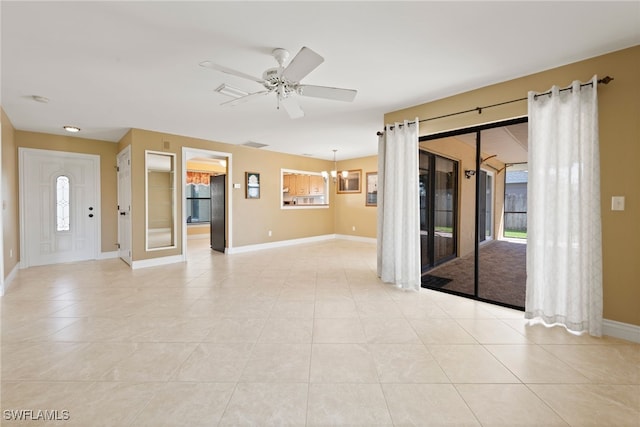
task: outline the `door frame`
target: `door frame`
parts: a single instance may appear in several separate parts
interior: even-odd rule
[[[19,217],[20,241],[20,268],[22,269],[30,267],[26,249],[27,248],[26,235],[26,216],[25,197],[26,195],[24,185],[26,178],[26,174],[24,165],[26,157],[40,153],[58,157],[82,159],[91,161],[95,178],[94,183],[95,186],[94,191],[96,198],[94,205],[96,210],[99,214],[100,221],[95,228],[93,239],[94,243],[92,250],[91,259],[99,259],[101,252],[101,232],[102,222],[101,195],[100,168],[100,157],[99,155],[52,150],[18,147],[19,173],[19,203],[20,213]]]
[[[182,167],[181,189],[179,193],[181,195],[182,213],[182,251],[181,256],[184,262],[187,260],[187,227],[186,218],[187,206],[186,199],[184,192],[187,180],[186,174],[187,172],[187,159],[195,156],[214,157],[226,157],[227,161],[226,200],[226,204],[225,208],[226,214],[226,233],[227,233],[225,253],[229,253],[233,246],[233,237],[232,228],[233,220],[232,209],[233,205],[232,200],[233,196],[232,169],[232,153],[226,152],[188,147],[182,147],[181,163]]]

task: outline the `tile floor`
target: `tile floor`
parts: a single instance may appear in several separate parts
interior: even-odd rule
[[[377,426],[640,426],[640,345],[611,338],[576,337],[559,328],[527,325],[520,312],[431,291],[405,292],[380,283],[375,274],[375,246],[367,243],[339,240],[227,256],[208,251],[204,240],[189,241],[189,262],[132,271],[119,259],[22,269],[2,301],[2,425],[127,426]],[[31,419],[48,410],[70,419],[51,423],[11,421],[13,410],[32,410]]]

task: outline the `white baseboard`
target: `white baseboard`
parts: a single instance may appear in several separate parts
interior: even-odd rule
[[[118,251],[111,251],[109,252],[102,252],[98,255],[97,259],[101,260],[106,259],[111,259],[118,258]]]
[[[633,325],[629,324],[606,319],[604,319],[602,331],[604,336],[605,335],[630,341],[637,343],[640,343],[640,326]]]
[[[305,238],[278,241],[274,242],[243,246],[231,248],[226,248],[225,253],[232,254],[242,253],[260,250],[276,248],[308,243],[330,240],[337,238],[333,233],[328,235],[322,235]]]
[[[0,296],[3,296],[5,293],[10,287],[17,274],[18,270],[20,269],[19,264],[20,263],[17,263],[12,270],[3,281],[2,286],[0,286]]]
[[[175,255],[173,256],[162,257],[136,261],[132,261],[131,266],[132,269],[145,268],[170,264],[175,263],[184,262],[185,260],[184,256],[180,255]]]
[[[336,237],[338,239],[343,239],[353,241],[363,242],[368,243],[372,243],[376,244],[377,242],[377,238],[364,237],[360,236],[347,235],[341,234],[337,234]]]

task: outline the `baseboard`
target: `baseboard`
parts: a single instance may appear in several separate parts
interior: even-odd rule
[[[112,251],[108,252],[102,252],[98,255],[97,259],[101,260],[106,259],[114,259],[119,257],[119,255],[118,251]]]
[[[603,322],[602,332],[604,336],[605,335],[630,341],[637,343],[640,343],[640,326],[604,319]]]
[[[185,258],[181,255],[175,255],[173,256],[169,256],[136,261],[132,261],[131,266],[132,269],[146,268],[150,267],[159,266],[175,263],[184,262]]]
[[[19,264],[20,263],[17,263],[9,274],[5,277],[3,281],[2,286],[0,286],[0,296],[3,296],[5,293],[11,286],[16,276],[19,269],[20,269]]]
[[[337,238],[333,233],[328,235],[322,235],[305,238],[278,241],[274,242],[251,245],[242,246],[231,248],[226,248],[225,253],[228,254],[233,254],[249,252],[267,249],[270,249],[295,245],[329,240]]]
[[[364,237],[360,236],[347,235],[341,234],[337,234],[336,237],[338,239],[343,239],[353,241],[368,243],[372,243],[376,244],[377,242],[377,238]]]

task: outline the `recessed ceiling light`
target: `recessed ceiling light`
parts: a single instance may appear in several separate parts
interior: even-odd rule
[[[49,101],[49,99],[43,96],[36,95],[32,95],[32,99],[37,102],[44,103],[48,103]]]
[[[80,131],[81,129],[75,126],[71,126],[67,125],[62,128],[69,132],[74,133],[76,133]]]

